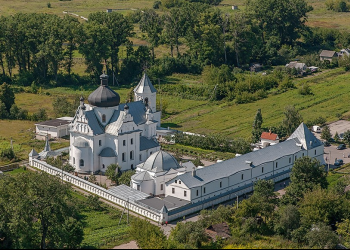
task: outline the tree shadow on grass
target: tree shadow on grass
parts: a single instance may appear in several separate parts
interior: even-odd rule
[[[171,128],[181,128],[182,126],[175,123],[163,123],[162,122],[161,127],[166,128],[170,127]]]

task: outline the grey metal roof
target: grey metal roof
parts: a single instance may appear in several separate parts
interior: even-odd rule
[[[92,110],[88,111],[85,111],[84,113],[87,120],[88,120],[88,124],[91,129],[92,130],[94,135],[102,134],[104,133],[104,129],[102,125],[100,123],[96,116],[95,112]]]
[[[29,157],[38,156],[39,154],[35,151],[34,147],[29,154]]]
[[[90,147],[88,146],[90,146],[88,141],[87,141],[84,139],[80,137],[79,137],[75,139],[73,143],[73,146],[80,148]]]
[[[141,101],[135,101],[137,102],[132,102],[128,103],[129,110],[129,114],[131,114],[136,125],[144,124],[147,121],[146,116],[146,109],[143,102]],[[124,111],[124,108],[125,104],[120,104],[119,106],[119,110]]]
[[[147,171],[143,171],[143,172],[138,173],[132,176],[131,179],[137,181],[148,181],[153,180],[150,175]]]
[[[245,154],[241,156],[211,165],[207,167],[196,170],[196,176],[192,177],[192,172],[188,172],[178,176],[176,178],[181,180],[188,188],[190,188],[203,185],[212,181],[229,176],[241,171],[246,170],[264,163],[276,160],[284,156],[294,154],[301,150],[301,146],[296,145],[301,142],[296,138],[294,138],[262,149]],[[247,164],[251,161],[251,165]]]
[[[45,121],[38,123],[34,124],[36,125],[47,126],[57,127],[63,125],[69,124],[72,121],[61,119],[53,119],[51,120]]]
[[[126,116],[125,112],[121,112],[118,110],[116,110],[112,116],[108,125],[106,126],[105,131],[105,132],[110,134],[117,135],[119,131],[119,130],[122,125],[124,121],[125,116]]]
[[[142,151],[153,148],[161,146],[159,144],[159,143],[154,140],[146,138],[147,137],[141,136],[140,137],[140,151]]]
[[[54,151],[43,151],[39,153],[40,160],[41,158],[42,160],[47,158],[48,157],[53,157],[57,155]]]
[[[326,50],[322,50],[320,54],[320,56],[327,57],[332,57],[336,56],[336,52],[334,51]]]
[[[108,85],[108,76],[104,74],[103,73],[100,77],[101,81],[101,85],[93,92],[89,95],[88,100],[89,104],[99,107],[111,107],[118,106],[120,102],[120,98],[119,94],[112,90]]]
[[[153,93],[157,92],[153,85],[152,84],[148,76],[147,76],[145,72],[144,74],[137,86],[135,87],[134,92],[137,93],[147,93],[145,94]]]
[[[160,150],[152,154],[140,167],[141,168],[148,171],[157,173],[158,172],[169,171],[167,170],[173,169],[182,168],[181,167],[173,156],[168,153],[164,151]]]
[[[129,200],[129,202],[133,202],[137,200],[141,200],[150,197],[148,194],[142,192],[122,184],[123,185],[116,186],[109,189],[108,188],[108,192],[119,197],[120,197],[126,201]]]
[[[307,127],[304,123],[301,123],[299,126],[287,140],[293,139],[294,138],[298,138],[298,139],[305,149],[309,149],[308,150],[318,146],[322,145],[322,142],[315,137],[314,135]]]
[[[140,204],[140,203],[157,210],[160,211],[162,211],[163,207],[165,206],[167,210],[170,210],[175,208],[184,206],[190,203],[190,202],[186,200],[180,199],[176,197],[170,196],[169,196],[162,198],[162,199],[158,197],[154,197],[141,200],[139,200],[136,202]]]
[[[115,157],[117,156],[115,151],[111,148],[109,147],[107,147],[103,149],[99,155],[99,156],[104,157]]]

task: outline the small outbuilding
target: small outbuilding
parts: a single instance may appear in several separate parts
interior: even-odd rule
[[[328,50],[322,50],[320,54],[320,60],[323,61],[327,60],[331,62],[333,61],[331,60],[338,58],[338,56],[337,52]]]
[[[54,138],[61,138],[61,137],[69,135],[69,126],[68,126],[73,119],[73,117],[63,117],[55,119],[46,121],[35,124],[36,128],[36,139],[41,140],[45,140],[48,135],[49,139]]]
[[[279,138],[277,134],[273,133],[270,131],[268,132],[264,132],[262,133],[260,138],[261,140],[261,144],[263,145],[269,143],[271,145],[279,143]]]

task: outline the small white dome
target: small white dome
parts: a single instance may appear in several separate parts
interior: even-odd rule
[[[73,146],[80,148],[89,147],[89,142],[84,139],[80,137],[79,137],[77,138],[76,138],[73,144]]]
[[[164,151],[160,150],[152,154],[145,162],[141,167],[143,169],[148,171],[157,173],[158,172],[169,171],[167,170],[181,168],[177,161],[173,156],[168,153]]]

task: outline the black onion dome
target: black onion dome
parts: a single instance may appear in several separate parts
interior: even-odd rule
[[[112,90],[108,85],[108,77],[104,72],[100,77],[101,81],[101,85],[92,93],[89,95],[88,100],[89,104],[99,107],[109,107],[118,106],[120,102],[120,98],[119,94]]]

